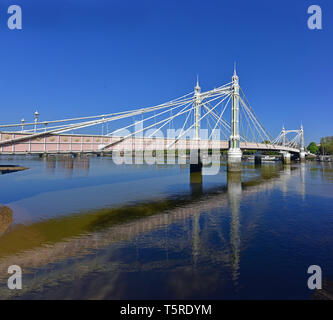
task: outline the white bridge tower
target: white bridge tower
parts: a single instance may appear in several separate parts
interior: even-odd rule
[[[239,79],[236,72],[236,66],[234,72],[232,79],[232,86],[233,90],[232,97],[231,120],[231,133],[229,142],[228,159],[228,171],[241,171],[241,164],[242,152],[240,148],[240,143],[239,120],[239,98],[240,100],[239,91]]]
[[[201,109],[201,96],[200,98],[201,89],[199,85],[199,82],[197,77],[197,82],[195,87],[194,90],[194,102],[195,120],[194,118],[195,124],[194,126],[195,130],[195,139],[198,140],[200,139],[200,127]]]

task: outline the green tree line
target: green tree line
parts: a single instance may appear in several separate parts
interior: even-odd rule
[[[314,142],[312,142],[308,145],[307,150],[314,154],[327,155],[333,155],[333,136],[327,136],[329,137],[324,137],[320,139],[320,144],[319,146]]]

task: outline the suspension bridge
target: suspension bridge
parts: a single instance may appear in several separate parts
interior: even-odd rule
[[[231,82],[208,91],[201,91],[198,78],[194,91],[174,100],[154,106],[107,114],[47,121],[40,121],[38,110],[34,115],[34,121],[26,122],[23,118],[20,123],[0,125],[0,154],[38,154],[42,155],[55,154],[76,154],[93,153],[102,154],[125,153],[131,155],[146,152],[170,152],[191,150],[196,156],[196,163],[200,163],[200,151],[205,150],[228,150],[228,170],[239,172],[243,150],[257,150],[256,161],[260,162],[260,151],[276,151],[281,153],[285,162],[289,163],[291,154],[298,154],[301,160],[305,159],[304,131],[302,125],[299,130],[282,130],[278,137],[273,138],[259,120],[239,84],[239,78],[235,69]]]

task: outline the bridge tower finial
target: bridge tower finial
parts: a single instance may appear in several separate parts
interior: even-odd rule
[[[199,81],[199,77],[197,73],[196,83],[196,87],[194,88],[199,88],[200,90]]]
[[[236,67],[236,62],[234,62],[234,71],[232,79],[232,82],[235,83],[237,82],[238,85],[239,78],[237,74]]]

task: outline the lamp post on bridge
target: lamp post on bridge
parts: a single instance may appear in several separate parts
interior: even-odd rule
[[[35,121],[34,129],[35,134],[37,130],[37,124],[39,116],[39,114],[37,110],[36,110],[34,114],[34,119],[35,117],[34,123]]]
[[[242,152],[240,148],[240,144],[239,121],[239,78],[236,73],[236,69],[235,67],[234,72],[232,79],[232,86],[233,90],[232,97],[231,120],[231,133],[229,143],[229,147],[227,159],[228,165],[228,171],[232,172],[233,171],[241,171],[241,164]]]
[[[26,119],[22,118],[21,122],[22,124],[22,128],[21,126],[22,130],[20,131],[24,132],[24,126],[25,120]]]

